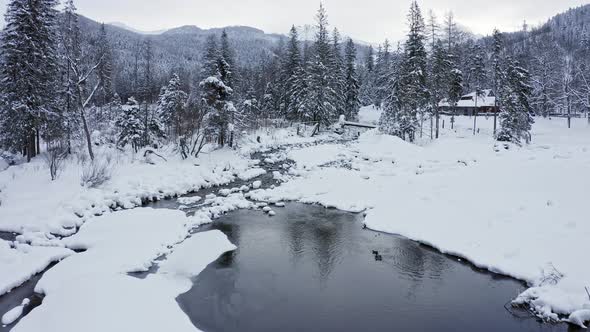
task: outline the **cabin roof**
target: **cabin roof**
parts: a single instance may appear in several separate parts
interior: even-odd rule
[[[495,97],[491,89],[485,89],[481,91],[484,93],[477,98],[477,107],[491,107],[495,106]],[[462,96],[458,103],[457,102],[457,107],[460,108],[475,107],[475,98],[476,92],[473,92],[466,95]],[[447,100],[448,99],[444,99],[439,103],[439,107],[450,107],[450,105]]]

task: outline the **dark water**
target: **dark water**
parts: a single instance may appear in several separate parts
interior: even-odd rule
[[[538,331],[566,331],[569,327],[564,324],[554,325],[541,323],[531,318],[525,319],[513,317],[503,306],[525,288],[517,281],[478,270],[469,265],[404,238],[362,230],[362,216],[314,206],[290,204],[284,209],[275,209],[278,215],[271,219],[259,211],[243,210],[232,213],[218,220],[211,227],[223,231],[239,249],[224,255],[195,278],[193,288],[176,299],[198,328],[208,331]],[[375,261],[372,250],[377,250],[383,257],[382,261]],[[516,312],[526,316],[526,311]]]

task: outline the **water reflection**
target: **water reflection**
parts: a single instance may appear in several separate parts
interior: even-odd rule
[[[521,284],[509,278],[498,278],[404,238],[362,230],[362,216],[313,206],[291,204],[283,209],[276,209],[277,217],[269,218],[259,211],[243,210],[232,213],[218,220],[212,227],[222,230],[239,246],[236,251],[225,254],[195,278],[193,288],[178,297],[179,304],[198,328],[207,331],[347,331],[352,330],[375,331],[554,331],[566,331],[567,325],[543,325],[532,319],[520,320],[507,313],[502,306],[523,289]],[[384,257],[381,262],[375,261],[372,250],[378,251]]]

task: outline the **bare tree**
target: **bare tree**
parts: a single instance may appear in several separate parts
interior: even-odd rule
[[[88,152],[91,160],[94,160],[94,155],[92,147],[91,137],[85,113],[85,110],[96,93],[102,83],[100,79],[96,82],[94,87],[89,94],[85,95],[84,87],[86,84],[89,78],[101,64],[104,58],[104,55],[100,57],[95,65],[85,72],[82,70],[78,59],[74,59],[68,56],[72,72],[76,78],[78,78],[76,82],[78,102],[78,111],[82,122],[87,144]]]

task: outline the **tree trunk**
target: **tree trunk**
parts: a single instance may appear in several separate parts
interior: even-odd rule
[[[439,138],[440,126],[440,115],[438,110],[437,109],[435,116],[436,123],[435,134],[435,138],[437,139]]]
[[[497,109],[495,109],[494,112],[493,123],[494,121],[493,126],[493,133],[494,137],[495,137],[497,129]]]
[[[477,119],[478,113],[477,108],[474,112],[474,120],[473,135],[476,135]]]
[[[80,108],[80,114],[83,125],[84,132],[86,137],[87,145],[89,156],[92,161],[94,161],[94,155],[92,147],[91,137],[87,123],[84,112],[84,108]]]
[[[40,132],[38,126],[35,131],[36,137],[36,150],[35,155],[39,154],[41,150],[40,147]]]

